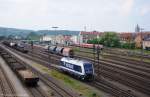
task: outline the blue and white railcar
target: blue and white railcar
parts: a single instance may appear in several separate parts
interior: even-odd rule
[[[60,67],[60,69],[64,71],[70,73],[68,74],[74,75],[81,79],[82,80],[93,80],[94,76],[94,68],[92,63],[88,61],[76,59],[67,57],[64,57],[62,58],[60,63],[61,63],[59,67]]]

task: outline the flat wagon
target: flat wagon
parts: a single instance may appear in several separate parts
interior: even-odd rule
[[[29,70],[18,70],[17,73],[18,71],[18,75],[21,79],[26,85],[34,86],[37,85],[38,80],[39,82],[39,77]]]

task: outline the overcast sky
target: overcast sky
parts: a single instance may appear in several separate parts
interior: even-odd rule
[[[92,31],[90,30],[107,31],[134,31],[134,28],[136,24],[138,24],[146,30],[150,30],[150,0],[0,0],[0,26],[5,27],[21,28],[26,29],[31,29],[35,30],[44,29],[53,29],[50,27],[54,26],[58,26],[60,30],[61,29],[72,30],[83,30],[85,25],[87,29],[87,30]]]

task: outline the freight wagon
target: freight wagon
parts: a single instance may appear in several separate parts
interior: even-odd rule
[[[28,53],[28,50],[26,49],[25,44],[21,43],[14,42],[8,41],[4,41],[3,44],[10,47],[15,49],[19,51],[24,53]]]
[[[72,57],[70,58],[74,57],[74,52],[72,48],[65,47],[53,46],[48,46],[48,52],[55,54],[61,55],[67,57]]]
[[[1,50],[0,54],[5,60],[8,65],[12,70],[13,71],[14,71],[21,80],[22,82],[29,86],[33,86],[37,85],[38,81],[39,81],[39,77],[33,73],[30,69],[26,68],[25,66],[21,64],[9,54],[5,52],[4,54],[3,51],[5,50],[1,49],[0,50]]]
[[[33,86],[37,85],[38,80],[39,82],[39,77],[29,70],[27,69],[23,70],[18,70],[17,73],[20,78],[23,82],[24,83],[27,85]]]

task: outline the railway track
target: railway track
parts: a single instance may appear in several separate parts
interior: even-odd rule
[[[136,69],[124,68],[119,66],[121,65],[116,65],[118,66],[114,65],[111,64],[110,66],[110,63],[107,63],[102,61],[99,63],[102,64],[103,67],[107,68],[112,67],[118,70],[121,70],[119,73],[123,71],[127,71],[122,73],[123,74],[130,75],[132,78],[132,80],[137,80],[135,81],[139,80],[141,83],[149,82],[149,78],[150,78],[149,74],[145,73],[140,72],[142,71],[137,71]],[[91,61],[95,61],[93,60],[92,60],[88,58],[89,59],[86,58],[84,59],[90,60]],[[43,54],[37,54],[40,56],[41,55],[42,56]],[[84,58],[84,57],[78,57],[80,58]],[[46,58],[46,55],[43,56],[44,57],[45,56]],[[114,71],[113,69],[112,71]],[[146,83],[148,84],[150,83]]]
[[[150,56],[147,55],[149,54],[146,54],[142,55],[141,52],[129,51],[124,50],[116,49],[105,48],[104,51],[105,52],[111,54],[116,54],[122,56],[129,56],[139,58],[143,57],[145,59],[149,59],[150,57]]]
[[[49,61],[48,60],[46,61],[47,58],[43,57],[47,55],[45,55],[41,57],[38,57],[44,54],[39,54],[40,51],[35,51],[38,52],[38,53],[35,54],[35,52],[33,50],[32,53],[29,54],[34,54],[34,57],[39,58],[41,60],[41,58],[43,58],[42,61],[43,62],[43,60],[45,60],[44,63],[47,64]],[[114,90],[112,90],[114,86],[112,86],[110,85],[110,83],[108,83],[109,84],[109,86],[106,85],[107,82],[105,81],[105,85],[103,87],[107,91],[108,87],[110,87],[109,89],[109,91],[112,91],[113,92],[113,94],[117,94],[117,95],[120,94],[120,91],[114,91]],[[127,91],[124,91],[123,89],[121,93],[122,93],[122,95],[126,95],[126,97],[136,97],[136,96],[134,96],[133,95],[131,96],[131,93],[130,96],[127,95],[128,93]],[[59,60],[59,58],[61,58],[61,56],[54,55],[57,56],[57,58],[55,59],[55,62],[56,62],[56,59]],[[100,86],[99,85],[95,85],[93,84],[93,86],[96,86],[100,88]],[[50,67],[46,65],[47,67]],[[118,90],[121,90],[120,88]],[[98,81],[96,83],[98,83]],[[32,55],[29,55],[32,56]],[[47,57],[49,57],[47,56]],[[58,58],[58,57],[60,57]],[[100,83],[99,84],[100,84]],[[101,83],[102,84],[102,83]],[[106,85],[106,86],[105,85]],[[105,87],[104,87],[105,86]],[[111,86],[111,87],[110,86]],[[106,87],[106,88],[105,88]],[[119,93],[118,93],[119,92]],[[126,92],[127,92],[127,93]],[[125,97],[125,96],[124,97]]]
[[[108,63],[99,63],[102,64],[102,67],[99,67],[104,69],[103,72],[103,76],[104,76],[117,81],[126,85],[135,89],[143,92],[144,93],[149,94],[149,90],[150,92],[149,87],[148,89],[150,83],[149,82],[149,75],[147,79],[142,77],[145,76],[143,73],[143,75],[141,74],[136,73],[138,72],[134,72],[134,70],[130,70],[130,73],[128,69],[116,68],[117,67],[113,67],[117,69],[113,69],[111,65]],[[37,55],[41,55],[43,54],[39,54]],[[112,73],[114,74],[112,77]],[[79,57],[82,58],[84,57]],[[110,71],[112,72],[107,72]],[[120,75],[122,76],[117,76]],[[40,52],[39,50],[38,52]],[[45,54],[44,56],[46,56]],[[140,75],[141,77],[139,77]],[[137,75],[139,76],[136,76]],[[119,80],[120,79],[122,80]]]
[[[142,79],[146,81],[147,81],[150,79],[150,75],[149,71],[150,73],[149,69],[150,70],[149,68],[145,68],[137,69],[137,67],[130,66],[130,64],[126,64],[124,63],[122,64],[118,62],[110,60],[105,60],[101,59],[99,63],[103,65],[104,64],[107,66],[109,66],[119,70],[125,71],[132,74],[136,75],[143,78],[139,78]],[[84,58],[84,59],[92,61],[94,64],[94,59],[91,59],[86,57],[80,56],[75,56],[79,58]],[[95,62],[96,63],[98,63],[97,59]],[[146,72],[147,70],[148,72]]]
[[[137,66],[141,66],[146,68],[150,68],[150,64],[149,66],[150,63],[146,62],[144,62],[136,60],[129,59],[125,57],[121,56],[109,55],[103,55],[104,58],[108,58],[121,61],[123,62],[130,63],[132,65]]]
[[[141,64],[138,62],[135,63],[135,62],[129,60],[128,62],[128,59],[125,59],[115,56],[110,57],[108,54],[108,57],[104,58],[102,58],[100,59],[100,63],[106,63],[106,62],[111,64],[111,63],[115,64],[117,68],[123,69],[133,74],[140,76],[144,78],[150,79],[150,66],[149,68],[150,65],[146,64]],[[86,57],[81,54],[77,54],[76,57],[82,58],[92,61],[96,61],[94,62],[98,63],[98,60],[95,60],[88,57]],[[116,60],[113,60],[114,59]]]
[[[57,84],[59,83],[54,82],[56,81],[52,79],[52,78],[45,75],[41,74],[41,72],[40,72],[34,68],[28,65],[26,66],[31,69],[35,74],[37,74],[42,82],[53,90],[55,95],[58,95],[55,97],[79,97],[75,94],[72,94],[68,89],[68,91],[62,87]],[[24,54],[13,49],[9,48],[10,50],[14,50],[12,51],[20,55],[22,55]],[[21,60],[17,58],[18,61],[22,64],[27,64]],[[29,60],[30,59],[34,58],[31,56],[30,57],[28,56]],[[32,90],[30,91],[36,91],[34,90],[36,89]],[[13,57],[15,57],[14,55]],[[33,92],[32,94],[34,94]]]
[[[15,90],[12,84],[2,69],[1,67],[0,70],[0,92],[1,94],[0,95],[4,97],[9,97],[7,96],[13,97],[17,97]]]
[[[114,80],[118,82],[133,88],[134,89],[138,90],[139,91],[147,94],[150,95],[150,91],[149,87],[150,85],[149,80],[148,78],[144,78],[144,75],[142,78],[141,74],[139,77],[139,74],[135,73],[128,72],[130,71],[127,69],[117,68],[112,65],[109,64],[111,63],[102,62],[102,61],[98,64],[101,64],[101,66],[97,67],[94,68],[99,68],[101,69],[100,73],[98,69],[97,71],[98,71],[97,73],[102,75],[106,77]],[[81,58],[83,58],[82,56]],[[86,57],[85,59],[87,59]]]
[[[122,51],[118,49],[105,48],[103,50],[104,53],[108,53],[108,54],[120,55],[120,56],[130,56],[130,57],[141,58],[141,57],[145,59],[149,59],[150,58],[150,56],[148,56],[148,54],[145,54],[141,56],[141,53],[137,53],[133,51]],[[83,48],[83,47],[78,47],[78,46],[68,46],[72,48],[76,48],[79,49],[80,48],[81,50],[79,52],[84,52],[84,53],[93,54],[93,49],[92,48]],[[87,49],[85,50],[85,49]],[[67,47],[67,46],[66,46]],[[87,51],[86,51],[87,50]]]
[[[25,87],[25,89],[26,87],[29,93],[30,93],[32,97],[49,97],[44,91],[37,86],[38,87],[29,87],[24,85]],[[7,63],[8,65],[9,63],[10,62],[18,62],[16,60],[10,58],[14,58],[10,55],[10,54],[2,49],[1,48],[1,53],[5,55],[6,56],[3,56],[5,61],[9,62]],[[13,96],[14,95],[16,94],[12,94],[12,96],[10,95],[8,95],[10,94],[5,92],[7,89],[6,90],[7,86],[4,86],[3,88],[6,95],[6,96],[3,97],[9,97],[7,96],[14,97],[19,97],[17,96]],[[8,79],[4,81],[5,83],[9,81]],[[13,88],[11,88],[11,89],[14,93]],[[9,57],[9,61],[8,60],[7,56],[8,57]],[[10,81],[9,84],[11,84]],[[5,57],[6,57],[6,58],[5,59]],[[1,73],[1,72],[0,71],[0,73]],[[2,80],[1,79],[1,81],[2,81]],[[3,86],[3,85],[2,84],[2,86]],[[11,61],[10,60],[11,59]]]
[[[108,91],[107,92],[112,94],[116,97],[137,97],[134,95],[129,91],[122,90],[122,89],[117,87],[117,86],[110,84],[112,83],[107,82],[107,80],[103,79],[99,79],[98,81],[94,81],[94,82],[90,84],[93,86],[104,91]]]
[[[29,90],[31,95],[33,96],[31,97],[48,97],[47,93],[46,95],[45,93],[41,88],[37,87],[28,87],[28,91]]]
[[[150,68],[150,64],[149,66],[150,63],[149,62],[145,62],[138,60],[127,58],[126,56],[122,56],[115,54],[101,54],[100,57],[101,55],[104,59],[107,58],[105,59],[110,59],[121,62],[127,63],[135,67],[136,66],[145,67],[146,68]],[[80,52],[76,52],[75,54],[81,56],[87,57],[87,56],[84,56],[89,53],[85,53],[88,51],[78,51]],[[94,53],[90,53],[90,55],[88,57],[89,58],[93,59],[94,57],[93,58]],[[101,60],[103,60],[102,58]]]

